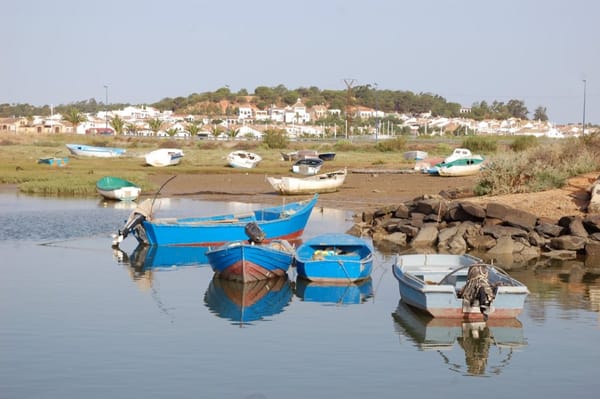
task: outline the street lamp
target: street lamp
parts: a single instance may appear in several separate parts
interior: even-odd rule
[[[583,79],[584,90],[583,93],[583,110],[582,129],[583,135],[585,135],[585,121],[586,103],[586,79]]]
[[[108,129],[108,87],[109,87],[108,85],[104,85],[105,91],[105,128]]]
[[[375,102],[376,106],[375,125],[375,140],[376,144],[378,140],[379,126],[379,117],[378,100],[378,96],[377,92],[378,84],[374,82],[375,92]]]

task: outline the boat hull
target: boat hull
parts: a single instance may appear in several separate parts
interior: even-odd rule
[[[367,242],[359,238],[346,234],[324,234],[305,241],[296,251],[295,263],[298,276],[314,282],[338,282],[343,284],[360,281],[370,277],[373,265],[373,250]]]
[[[266,244],[250,244],[247,242],[239,242],[229,243],[206,252],[207,259],[217,277],[235,281],[248,282],[284,276],[293,262],[293,249],[290,244],[284,241],[274,240]]]
[[[133,201],[137,199],[141,193],[141,188],[129,181],[117,177],[107,176],[97,181],[96,186],[97,192],[106,199],[126,201]]]
[[[163,148],[151,152],[145,155],[145,160],[146,164],[151,166],[158,167],[174,166],[179,164],[183,158],[184,154],[182,150],[179,149]]]
[[[290,240],[301,236],[305,228],[311,213],[318,199],[316,194],[311,200],[289,203],[284,205],[261,209],[242,215],[231,214],[200,218],[160,219],[147,220],[142,216],[138,223],[134,219],[139,215],[150,214],[144,208],[146,204],[140,204],[139,209],[134,210],[124,230],[130,222],[136,226],[131,230],[139,241],[148,245],[182,245],[213,246],[222,245],[228,242],[247,240],[246,225],[251,222],[255,222],[265,234],[265,241],[280,239]],[[121,232],[116,242],[120,242],[128,234]]]
[[[245,168],[247,169],[254,168],[260,163],[262,159],[259,155],[252,153],[244,151],[234,151],[228,155],[228,162],[229,166],[236,168]]]
[[[280,178],[270,177],[266,178],[271,185],[279,194],[286,195],[312,194],[317,193],[329,193],[338,191],[339,187],[344,183],[347,172],[344,170],[323,174],[303,178],[289,177],[285,176]]]
[[[66,144],[69,151],[73,154],[78,156],[97,157],[108,158],[113,157],[117,157],[125,154],[126,150],[121,148],[105,147],[100,147],[77,144]]]
[[[481,264],[481,259],[465,255],[434,254],[432,255],[399,255],[393,267],[393,273],[398,281],[401,300],[408,305],[437,318],[459,318],[467,320],[483,320],[488,317],[496,319],[511,318],[517,317],[522,311],[528,291],[524,285],[506,275],[500,274],[494,266],[488,265],[490,272],[490,282],[503,284],[497,287],[491,309],[484,316],[478,303],[472,305],[464,301],[458,294],[467,281],[467,272],[470,265]],[[445,276],[451,276],[451,280],[444,280]]]

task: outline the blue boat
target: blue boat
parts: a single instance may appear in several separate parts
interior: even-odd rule
[[[46,158],[42,158],[38,159],[37,163],[40,164],[46,164],[52,166],[60,167],[64,167],[68,163],[69,159],[68,157],[58,158],[60,157],[50,157]]]
[[[257,280],[249,283],[213,278],[206,292],[204,299],[206,305],[212,313],[222,318],[232,321],[232,324],[243,326],[252,324],[252,322],[259,321],[282,312],[292,299],[293,293],[287,274],[286,276],[263,280]]]
[[[373,249],[370,243],[360,238],[347,234],[331,233],[317,236],[306,241],[297,248],[295,260],[298,276],[312,281],[323,282],[338,282],[345,283],[359,281],[369,277],[373,267]]]
[[[107,158],[110,157],[117,157],[125,154],[126,150],[122,148],[106,147],[92,146],[80,144],[66,144],[66,146],[71,153],[78,156],[99,157]]]
[[[255,210],[244,214],[232,214],[204,217],[170,218],[153,218],[152,200],[146,200],[134,209],[128,220],[113,242],[113,246],[117,245],[132,232],[139,242],[148,245],[218,246],[228,242],[244,240],[248,238],[245,228],[248,223],[253,222],[257,224],[264,233],[264,240],[282,239],[289,240],[299,237],[303,232],[313,209],[318,199],[318,194],[309,200],[289,203],[282,205]]]
[[[317,302],[342,305],[355,304],[360,304],[365,302],[373,296],[372,278],[368,278],[357,282],[342,284],[312,282],[303,278],[296,279],[295,293],[297,297],[306,302]]]
[[[413,307],[434,317],[478,320],[514,318],[520,314],[529,291],[527,287],[496,266],[485,263],[480,259],[470,255],[436,254],[409,254],[397,256],[395,263],[392,267],[394,275],[398,281],[401,300]]]
[[[127,263],[137,271],[141,271],[159,269],[171,269],[176,267],[209,265],[206,255],[206,251],[210,248],[206,247],[148,246],[140,244],[128,255],[123,255],[126,259],[121,263]]]
[[[214,272],[216,277],[231,280],[246,282],[261,280],[284,276],[294,261],[294,248],[285,240],[272,240],[265,244],[246,241],[237,241],[228,243],[206,252],[206,257]]]

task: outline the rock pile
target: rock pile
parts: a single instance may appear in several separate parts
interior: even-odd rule
[[[371,236],[375,245],[382,250],[398,252],[411,250],[422,252],[431,251],[457,253],[475,252],[481,257],[489,261],[497,261],[507,268],[523,265],[532,260],[543,256],[560,259],[574,259],[582,256],[600,259],[600,213],[588,213],[585,217],[577,216],[563,216],[557,221],[541,218],[531,213],[498,203],[490,203],[481,205],[465,200],[448,201],[439,195],[426,195],[394,206],[390,206],[371,212],[362,214],[362,220],[354,225],[351,232],[356,235]]]

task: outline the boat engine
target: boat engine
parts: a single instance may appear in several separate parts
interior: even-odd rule
[[[131,232],[140,227],[143,221],[151,218],[152,200],[147,199],[141,203],[133,210],[125,224],[118,232],[112,243],[113,247],[118,246]]]
[[[245,233],[248,237],[250,243],[261,243],[263,242],[265,238],[265,234],[264,232],[256,222],[251,222],[245,225]]]

